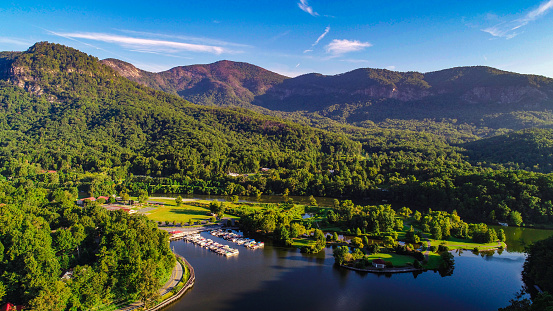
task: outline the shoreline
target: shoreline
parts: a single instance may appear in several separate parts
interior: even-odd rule
[[[412,267],[406,267],[384,268],[374,268],[364,269],[343,265],[339,265],[339,267],[342,267],[351,270],[360,272],[377,273],[401,273],[416,272],[420,271],[421,272],[428,271],[424,269],[420,269]]]

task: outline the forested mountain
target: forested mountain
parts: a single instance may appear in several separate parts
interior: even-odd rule
[[[519,169],[549,173],[553,171],[553,129],[527,129],[485,139],[475,141],[462,145],[467,151],[469,158],[472,162],[484,162],[490,166],[501,165],[505,167]]]
[[[103,62],[131,79],[154,88],[175,93],[195,103],[206,105],[250,104],[276,111],[303,111],[314,113],[344,122],[365,126],[367,121],[384,122],[388,119],[395,120],[449,120],[453,123],[460,122],[481,128],[485,127],[497,129],[521,129],[533,126],[553,127],[553,79],[540,76],[519,74],[482,66],[453,68],[429,73],[407,72],[398,72],[381,69],[364,68],[333,76],[310,74],[288,79],[244,63],[218,62],[213,64],[178,67],[159,73],[149,73],[136,69],[132,65],[110,59]],[[232,77],[246,76],[248,79],[229,79],[229,75],[217,75],[212,72],[222,70],[218,68],[232,68]],[[245,93],[244,88],[251,90],[252,81],[263,87]],[[183,87],[182,81],[195,80],[202,83],[187,82],[187,90],[181,91]],[[247,96],[238,96],[238,102],[230,96],[220,94],[233,94],[247,94]]]
[[[37,173],[37,168],[61,171],[60,183],[94,195],[119,192],[126,189],[133,192],[143,189],[153,192],[235,194],[249,195],[282,193],[287,188],[291,194],[384,199],[390,199],[438,209],[458,210],[462,216],[469,218],[510,221],[511,212],[518,212],[524,221],[538,223],[548,222],[553,204],[552,183],[545,182],[553,177],[523,172],[493,172],[465,161],[464,148],[451,144],[478,139],[473,128],[460,125],[430,121],[386,121],[382,127],[374,123],[365,128],[342,124],[320,117],[319,121],[307,121],[335,132],[326,131],[246,110],[197,106],[177,97],[142,86],[121,76],[95,58],[63,46],[39,42],[24,53],[13,54],[4,62],[9,65],[7,78],[0,82],[1,124],[0,172],[5,176],[24,176]],[[498,192],[511,178],[524,181],[508,192]],[[228,172],[257,174],[236,178],[229,176]],[[399,79],[404,83],[420,87],[421,83]],[[270,168],[269,173],[259,174],[261,167]],[[418,74],[413,73],[410,80],[417,81]],[[490,184],[482,189],[481,184]]]
[[[221,106],[242,106],[251,107],[251,103],[255,97],[263,94],[270,88],[282,82],[286,77],[250,64],[230,61],[220,61],[212,64],[184,66],[176,67],[169,70],[157,73],[153,73],[141,70],[128,63],[115,59],[104,59],[103,63],[113,68],[123,76],[131,80],[162,91],[178,95],[197,104]]]
[[[331,149],[338,152],[359,152],[359,144],[338,135],[238,109],[209,108],[193,105],[175,96],[143,87],[122,77],[92,57],[63,46],[41,43],[35,45],[16,59],[11,66],[9,78],[2,86],[3,117],[3,159],[16,158],[18,154],[24,154],[29,161],[41,163],[44,168],[53,169],[80,167],[84,170],[100,170],[103,165],[125,165],[135,174],[171,175],[185,167],[197,170],[193,175],[226,173],[230,170],[240,172],[256,171],[260,166],[291,165],[301,158],[311,160]]]

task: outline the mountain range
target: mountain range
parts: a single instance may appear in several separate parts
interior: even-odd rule
[[[96,168],[105,161],[115,161],[124,154],[137,154],[168,165],[150,164],[161,176],[188,164],[173,162],[182,147],[192,148],[194,166],[207,169],[247,171],[260,165],[271,166],[280,161],[291,161],[302,151],[327,154],[332,150],[359,150],[359,141],[367,152],[411,150],[427,153],[426,148],[462,152],[472,164],[483,163],[546,172],[553,170],[547,162],[553,122],[553,79],[541,76],[517,74],[486,67],[459,67],[430,73],[402,72],[365,68],[334,76],[311,74],[290,78],[247,63],[222,61],[207,65],[182,66],[158,73],[143,71],[128,63],[114,59],[100,60],[70,48],[48,43],[38,43],[25,52],[0,52],[0,77],[2,85],[5,129],[2,133],[4,156],[8,158],[26,150],[36,160],[44,156],[44,148],[49,149],[47,162],[51,168],[77,164],[85,168]],[[138,175],[152,172],[141,163],[130,162],[130,170]],[[509,148],[523,143],[532,156],[522,156],[521,148]],[[543,131],[512,131],[543,127]],[[505,156],[493,156],[499,152]]]
[[[548,113],[553,107],[553,79],[542,76],[519,74],[482,66],[451,68],[429,73],[409,72],[398,72],[382,69],[362,68],[336,75],[309,74],[289,78],[250,64],[227,61],[220,61],[212,64],[175,67],[169,70],[157,73],[143,71],[128,63],[113,58],[101,61],[129,79],[149,87],[178,95],[196,104],[221,106],[236,105],[251,108],[265,108],[273,111],[314,113],[337,120],[362,126],[365,121],[381,122],[387,119],[416,120],[433,119],[452,119],[472,124],[478,124],[485,120],[495,128],[523,129],[519,121],[508,122],[509,115],[531,111],[539,114]]]

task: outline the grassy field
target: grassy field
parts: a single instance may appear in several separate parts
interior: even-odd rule
[[[199,221],[209,220],[212,218],[208,214],[210,210],[203,208],[184,204],[179,207],[176,206],[174,200],[172,205],[168,205],[156,206],[154,210],[148,211],[145,215],[150,219],[157,221],[168,221],[172,222],[175,221],[178,223],[184,222],[187,223],[191,220],[194,222]]]
[[[161,203],[164,205],[143,204],[144,209],[154,208],[144,213],[149,219],[156,221],[166,221],[180,223],[189,223],[190,219],[194,222],[201,221],[208,221],[213,217],[209,215],[209,209],[201,207],[186,204],[186,202],[179,207],[177,207],[174,199],[167,199],[155,198],[148,201]],[[225,218],[237,218],[237,217],[229,215],[224,215]]]
[[[372,260],[380,258],[384,260],[385,261],[391,261],[394,266],[395,267],[399,267],[406,266],[408,262],[409,263],[413,263],[414,262],[414,258],[410,256],[391,253],[375,253],[377,254],[368,255],[367,258],[372,261]]]
[[[304,246],[312,246],[316,244],[316,241],[312,239],[308,238],[296,238],[292,240],[292,246],[299,248],[303,247]]]
[[[452,237],[447,240],[438,240],[430,239],[431,245],[434,246],[438,246],[443,243],[451,250],[460,249],[466,249],[471,250],[476,247],[480,250],[493,249],[498,248],[501,244],[501,246],[506,247],[505,243],[501,242],[498,245],[498,242],[490,243],[475,243],[470,240],[462,239]]]

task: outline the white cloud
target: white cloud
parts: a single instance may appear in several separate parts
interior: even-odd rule
[[[306,49],[308,50],[304,50],[303,53],[306,53],[313,52],[313,49]]]
[[[317,39],[312,45],[313,46],[317,45],[329,32],[330,30],[330,26],[327,26],[325,29],[324,33],[320,35]]]
[[[250,48],[253,46],[249,45],[243,44],[214,39],[210,38],[191,36],[185,35],[177,35],[157,33],[138,31],[131,30],[125,29],[115,29],[121,32],[136,35],[140,35],[140,36],[157,38],[174,39],[183,40],[199,44],[217,45],[224,46],[230,46]]]
[[[495,37],[510,39],[522,33],[521,31],[515,31],[525,26],[531,22],[549,13],[553,7],[553,0],[547,0],[549,1],[542,2],[539,7],[526,13],[523,17],[517,19],[504,22],[498,24],[481,30]]]
[[[392,71],[396,70],[396,66],[392,65],[390,66],[385,67],[385,69],[391,70]]]
[[[345,39],[341,40],[335,39],[325,47],[327,53],[337,56],[344,55],[342,54],[353,52],[360,51],[373,45],[368,42],[361,42],[357,40],[352,41]]]
[[[298,2],[298,7],[305,12],[313,16],[318,16],[319,14],[313,10],[313,8],[308,4],[307,0],[300,0],[299,4]]]
[[[0,43],[2,43],[14,45],[27,46],[27,47],[33,44],[33,43],[28,41],[16,38],[4,37],[0,37]]]
[[[61,33],[51,32],[57,35],[68,38],[76,38],[112,43],[128,48],[147,50],[151,52],[156,51],[171,53],[182,51],[186,51],[202,53],[220,54],[225,53],[230,53],[231,51],[219,46],[196,44],[163,40],[138,38],[125,36],[102,33]]]
[[[343,59],[339,61],[345,62],[352,63],[369,63],[369,61],[364,59]]]

